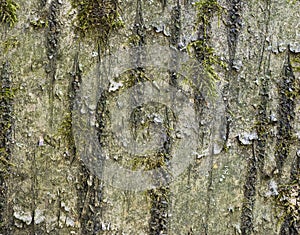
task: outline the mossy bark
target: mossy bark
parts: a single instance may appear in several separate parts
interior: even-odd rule
[[[275,234],[296,234],[300,233],[299,216],[300,99],[299,84],[300,33],[298,27],[300,1],[239,0],[199,1],[130,1],[79,1],[56,0],[48,1],[34,0],[28,1],[22,0],[14,12],[14,24],[2,19],[0,30],[0,104],[0,233],[5,234]],[[106,58],[124,51],[129,54],[129,63],[135,66],[129,71],[122,71],[118,79],[129,86],[121,88],[120,93],[151,76],[153,80],[167,80],[169,84],[177,89],[181,84],[180,75],[176,73],[180,61],[176,53],[167,56],[158,50],[156,58],[164,64],[166,57],[174,70],[166,71],[146,68],[142,61],[144,57],[152,58],[148,50],[136,51],[132,47],[156,48],[157,44],[194,57],[200,72],[196,79],[187,78],[189,84],[194,83],[189,90],[199,126],[195,158],[179,177],[166,185],[139,192],[115,188],[93,174],[78,154],[86,146],[76,145],[72,129],[73,111],[80,100],[80,90],[87,86],[109,96],[110,80],[106,76],[116,61],[107,62]],[[137,136],[151,126],[151,113],[158,113],[168,120],[165,129],[167,133],[160,157],[154,164],[167,166],[164,176],[168,176],[168,167],[172,167],[170,153],[175,141],[170,133],[177,120],[170,110],[159,107],[135,110],[134,123]],[[130,153],[119,160],[124,166],[141,168],[151,160],[140,163],[133,160],[125,163],[120,160],[132,158]],[[97,116],[98,125],[104,130],[109,123],[109,109],[104,116]],[[115,102],[115,97],[103,96],[103,102],[98,104],[98,109]],[[113,151],[119,152],[119,148],[109,136],[105,140]],[[120,53],[117,61],[124,62],[126,55]],[[145,124],[140,116],[148,116]]]

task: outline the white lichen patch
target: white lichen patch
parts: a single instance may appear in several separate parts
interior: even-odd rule
[[[109,90],[107,91],[112,92],[118,90],[118,89],[124,85],[122,84],[124,83],[120,82],[111,81],[110,83]]]
[[[14,211],[13,216],[17,219],[23,222],[28,225],[32,222],[32,215],[31,211],[25,211],[18,207],[14,207]]]
[[[241,144],[245,145],[249,145],[251,144],[253,140],[257,140],[258,138],[258,136],[256,132],[246,133],[247,132],[243,133],[242,133],[238,135],[238,139],[241,143]]]

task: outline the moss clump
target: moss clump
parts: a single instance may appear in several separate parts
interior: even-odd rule
[[[40,19],[36,19],[38,20],[31,20],[30,22],[30,26],[31,26],[35,29],[47,28],[46,27],[48,26],[48,22],[46,20]]]
[[[285,212],[285,218],[287,215],[290,219],[291,217],[291,222],[299,222],[300,220],[300,213],[299,209],[300,201],[300,197],[299,193],[300,191],[299,182],[295,181],[289,184],[280,186],[278,191],[278,195],[276,197],[276,201],[278,206],[283,208]]]
[[[78,0],[72,0],[72,6],[77,9],[77,28],[82,37],[87,35],[92,36],[97,38],[104,43],[107,39],[113,30],[118,29],[124,25],[119,13],[118,4],[117,0],[84,0],[86,1]]]
[[[211,19],[212,18],[214,14],[216,14],[220,17],[222,14],[224,10],[224,8],[219,4],[217,0],[201,0],[197,2],[196,1],[195,5],[197,9],[197,13],[198,23],[204,24],[203,25],[205,29],[210,23]]]
[[[199,40],[189,44],[187,48],[189,53],[191,53],[193,47],[196,55],[196,58],[200,61],[201,61],[205,74],[213,81],[219,80],[219,77],[214,68],[215,65],[225,68],[228,66],[218,57],[220,56],[215,55],[214,49],[204,40]]]
[[[300,1],[298,0],[288,0],[289,3],[294,4]]]
[[[72,138],[72,118],[71,113],[66,113],[66,114],[61,123],[58,129],[58,131],[56,137],[62,137],[62,136],[66,139]]]
[[[195,5],[197,12],[197,23],[198,39],[190,43],[187,47],[187,49],[190,54],[193,52],[196,58],[202,65],[203,73],[205,79],[201,78],[199,81],[205,85],[208,91],[208,93],[213,94],[215,93],[215,85],[216,81],[220,79],[215,69],[215,66],[219,66],[223,68],[227,67],[225,63],[216,55],[214,49],[211,45],[211,23],[212,17],[216,14],[220,17],[225,9],[215,0],[201,0],[197,2],[196,1]]]
[[[5,40],[1,43],[1,45],[3,48],[5,53],[12,49],[17,48],[20,44],[19,40],[15,37],[11,37],[13,38],[7,38],[9,39]]]
[[[294,56],[291,58],[291,64],[294,72],[300,72],[300,54],[298,54]]]
[[[15,2],[11,0],[0,0],[0,22],[6,24],[7,24],[11,27],[15,26],[14,25],[18,20],[17,15],[16,13],[19,8],[19,5]]]
[[[216,71],[216,67],[222,68],[225,69],[227,68],[227,64],[223,61],[221,60],[219,56],[216,55],[214,50],[212,46],[210,46],[208,42],[205,40],[199,40],[197,41],[191,42],[187,47],[188,53],[191,54],[195,54],[196,59],[200,62],[203,70],[203,74],[204,78],[202,78],[198,81],[201,81],[201,86],[206,88],[208,94],[213,95],[215,94],[215,83],[221,79]]]

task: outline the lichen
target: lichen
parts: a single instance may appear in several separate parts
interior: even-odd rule
[[[19,10],[19,4],[18,4],[12,0],[0,0],[0,22],[8,25],[11,27],[13,27],[18,20],[17,13],[18,8]]]

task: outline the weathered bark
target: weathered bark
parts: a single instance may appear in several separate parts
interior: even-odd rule
[[[154,1],[131,0],[119,1],[35,0],[18,2],[19,8],[9,0],[2,0],[0,10],[1,29],[0,60],[0,234],[272,234],[300,234],[299,214],[300,146],[300,103],[299,94],[300,64],[299,1],[244,0]],[[197,129],[196,144],[192,162],[173,180],[172,170],[176,165],[173,154],[179,146],[178,142],[187,137],[176,132],[181,114],[176,114],[173,107],[182,105],[175,96],[170,105],[154,101],[142,105],[135,99],[143,94],[132,88],[149,81],[164,82],[188,96],[196,116],[195,123],[186,123]],[[130,91],[130,128],[126,133],[132,134],[137,143],[151,142],[153,137],[162,139],[157,151],[137,153],[128,151],[122,141],[114,139],[112,109],[122,108],[122,102],[118,98]],[[108,181],[105,174],[110,160],[130,171],[159,169],[153,177],[153,185],[140,191],[114,187],[114,180]],[[94,143],[112,154],[110,158],[104,158],[94,149],[98,161],[85,159]],[[89,130],[77,129],[77,119],[89,117],[86,121],[97,132],[96,139],[87,139]],[[183,56],[190,56],[187,64]],[[114,72],[116,66],[120,66],[120,71]]]

